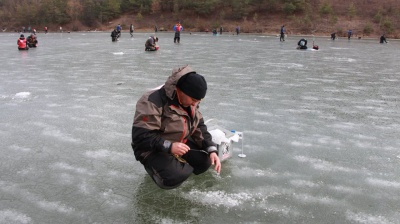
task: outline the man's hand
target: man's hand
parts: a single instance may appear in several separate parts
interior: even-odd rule
[[[172,142],[171,150],[171,154],[175,154],[181,156],[185,154],[190,150],[189,146],[184,143],[178,142],[174,142],[173,144]]]
[[[210,157],[212,165],[215,165],[215,171],[217,171],[217,173],[220,173],[221,167],[221,163],[219,158],[217,154],[218,153],[212,152],[210,155]]]

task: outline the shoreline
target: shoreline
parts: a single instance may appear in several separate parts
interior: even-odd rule
[[[309,34],[292,34],[284,36],[287,37],[307,37],[326,38],[330,38],[330,34],[319,34],[315,35]],[[49,31],[48,33],[54,34],[61,33],[108,33],[112,31],[98,30],[88,30],[86,31],[73,31],[53,32]],[[241,35],[255,35],[264,36],[279,37],[279,33],[273,34],[275,33],[270,33],[266,32],[262,33],[250,33],[248,32],[244,33],[245,32],[238,34]],[[372,40],[377,39],[379,40],[380,36],[355,36],[350,39],[360,40],[364,39],[368,40]],[[191,32],[189,31],[185,31],[181,34],[208,34],[213,35],[212,32],[205,32],[195,31]],[[135,31],[132,33],[148,33],[157,34],[153,31],[155,30],[140,29],[139,31]],[[2,33],[11,33],[26,34],[30,34],[29,32],[5,31],[1,32]],[[236,32],[232,32],[227,31],[222,33],[224,34],[222,35],[236,36]],[[173,34],[175,32],[171,31],[158,31],[157,33],[167,33]],[[337,36],[336,39],[347,39],[347,36]],[[400,41],[400,39],[390,38],[386,37],[387,41],[388,40]],[[122,33],[130,34],[129,33],[131,32],[127,31],[122,31]],[[36,32],[36,34],[42,34],[45,32]],[[218,35],[220,35],[219,32]]]

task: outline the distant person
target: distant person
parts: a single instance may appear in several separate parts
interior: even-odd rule
[[[154,29],[156,34],[158,32],[158,28],[155,24]]]
[[[222,35],[223,29],[223,27],[221,25],[219,31],[220,31],[220,35]]]
[[[25,38],[23,34],[21,34],[19,39],[17,41],[18,49],[21,50],[27,50],[30,48],[27,45],[26,39]]]
[[[44,27],[44,31],[46,35],[48,32],[48,27],[46,27],[48,26]]]
[[[178,23],[174,25],[173,30],[175,31],[174,42],[174,43],[178,42],[176,43],[180,43],[180,34],[183,30],[183,26],[182,26],[179,21]]]
[[[380,38],[380,43],[387,43],[386,38],[384,33]]]
[[[31,35],[27,37],[26,42],[28,46],[28,47],[33,48],[38,46],[38,41],[35,35],[33,34],[31,34]]]
[[[285,41],[285,29],[284,25],[282,25],[280,31],[280,41]]]
[[[158,40],[158,37],[154,36],[150,36],[147,40],[145,44],[145,51],[157,51],[159,48],[157,44]]]
[[[59,27],[61,28],[59,28],[61,33],[63,32],[62,26]]]
[[[140,162],[158,187],[165,189],[172,189],[178,187],[193,174],[198,175],[207,171],[211,165],[215,165],[214,169],[219,173],[221,169],[221,165],[216,145],[212,140],[212,136],[208,131],[202,115],[199,109],[199,104],[206,94],[207,88],[207,84],[205,78],[201,75],[197,73],[188,66],[175,68],[162,87],[151,90],[143,95],[137,102],[132,129],[132,146],[136,160]]]
[[[32,29],[34,30],[32,31],[35,36],[36,34],[36,29]]]
[[[130,34],[132,38],[133,36],[134,28],[133,24],[130,24]]]
[[[117,35],[118,33],[118,39],[121,35],[122,28],[120,24],[119,23],[116,27]]]
[[[111,33],[112,40],[113,42],[118,41],[118,36],[119,38],[117,30],[115,28]]]
[[[297,49],[307,49],[307,40],[303,38],[299,40],[298,43]]]
[[[348,30],[348,40],[350,40],[350,39],[353,34],[352,30],[350,30],[352,29]]]
[[[237,25],[236,30],[237,35],[239,35],[240,31],[240,26],[238,26]]]
[[[218,33],[216,29],[215,30],[214,28],[212,32],[215,37]]]
[[[334,32],[332,33],[331,34],[331,39],[334,40],[336,39],[336,33]]]

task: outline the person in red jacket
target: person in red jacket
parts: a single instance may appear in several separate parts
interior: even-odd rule
[[[27,50],[30,48],[27,45],[26,40],[23,34],[21,34],[19,39],[17,41],[18,49],[21,50]]]
[[[180,43],[180,34],[183,30],[183,26],[182,26],[179,21],[175,26],[174,24],[173,30],[175,31],[174,42],[175,44],[176,42]]]

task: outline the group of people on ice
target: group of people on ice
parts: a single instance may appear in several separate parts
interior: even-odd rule
[[[17,41],[18,49],[21,50],[28,50],[30,48],[34,48],[38,46],[38,41],[35,35],[32,33],[31,35],[26,38],[25,38],[24,34],[21,34],[19,39]]]
[[[145,51],[156,51],[159,49],[158,42],[158,37],[157,37],[154,35],[152,35],[146,40],[145,45]],[[182,25],[179,22],[173,26],[173,30],[175,31],[174,38],[174,43],[180,43],[180,34],[183,30],[184,29]],[[116,28],[111,32],[111,37],[113,42],[118,40],[120,38],[122,29],[120,24],[118,24]],[[134,27],[131,23],[130,28],[130,34],[132,38],[133,36]]]
[[[145,45],[145,51],[156,51],[159,49],[158,42],[158,37],[157,37],[153,35],[146,40]],[[174,34],[174,43],[180,43],[180,34],[183,30],[184,29],[182,25],[178,22],[173,26]],[[118,26],[111,32],[112,41],[116,41],[120,38],[122,29],[120,24],[118,24]],[[303,38],[302,38],[298,41],[297,48],[297,49],[304,50],[308,49],[307,43],[308,43],[307,39]],[[285,41],[286,32],[285,27],[283,24],[280,29],[280,42]],[[380,36],[380,43],[387,43],[385,35]],[[134,28],[132,24],[130,26],[130,34],[133,38],[133,34]],[[336,33],[332,33],[331,35],[331,39],[334,40],[336,39]],[[312,49],[317,50],[319,49],[318,45],[314,45],[314,42],[312,48]],[[352,35],[352,30],[349,30],[348,35],[349,40]],[[214,29],[212,34],[216,35],[217,33],[216,29]],[[236,28],[237,35],[238,33],[239,35],[239,29],[241,28]],[[222,26],[220,29],[221,35],[222,33]],[[155,28],[155,29],[157,33],[157,28]]]

